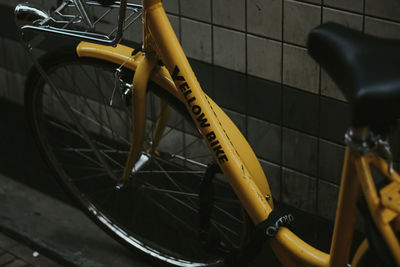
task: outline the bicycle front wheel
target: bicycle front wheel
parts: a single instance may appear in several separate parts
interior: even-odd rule
[[[25,97],[28,118],[41,151],[54,174],[83,210],[99,225],[116,239],[128,247],[136,249],[156,260],[177,266],[216,266],[223,265],[223,259],[216,250],[205,247],[199,238],[199,188],[208,164],[212,162],[212,157],[191,121],[187,120],[188,114],[183,104],[154,84],[150,83],[147,95],[147,136],[144,147],[128,182],[122,183],[121,179],[130,146],[130,137],[132,128],[129,102],[125,98],[123,85],[132,81],[133,73],[126,69],[116,76],[116,70],[119,66],[101,60],[77,57],[74,51],[65,50],[62,54],[45,55],[40,62],[49,79],[44,79],[36,70],[31,73],[27,82]],[[239,248],[246,238],[247,222],[245,213],[224,177],[217,177],[213,182],[213,189],[216,195],[212,215],[210,222],[214,232],[218,233],[218,246],[230,251]],[[158,116],[161,99],[174,108],[157,148],[157,153],[149,153],[153,134]]]

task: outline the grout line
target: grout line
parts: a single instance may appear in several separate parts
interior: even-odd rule
[[[212,48],[211,55],[211,61],[214,67],[215,66],[215,58],[214,39],[214,15],[213,0],[210,0],[210,10],[211,32],[211,50]],[[212,90],[211,97],[214,98],[216,89],[214,85],[215,85],[215,68],[213,68],[212,71],[211,84],[212,82]]]
[[[366,7],[366,0],[363,0],[363,7],[362,22],[362,32],[365,33],[365,25],[366,17],[365,13]]]
[[[373,19],[384,20],[382,21],[398,24],[400,25],[400,20],[396,20],[379,16],[370,14],[366,15],[364,11],[360,12],[346,9],[342,8],[324,5],[324,8],[327,8],[332,9],[336,11],[340,11],[353,14],[356,15],[368,17]],[[167,12],[167,13],[172,15],[181,16],[181,17],[203,23],[210,24],[210,22],[203,20],[187,16],[181,15],[171,12]],[[227,26],[215,24],[216,26],[227,29],[244,33],[244,32],[245,31],[234,28]],[[259,34],[249,32],[249,33],[258,37],[267,38],[276,41],[282,41],[275,38],[271,37],[264,36]],[[308,4],[315,6],[320,7],[320,5],[307,3]],[[302,3],[304,2],[297,1],[296,2]]]
[[[179,23],[179,40],[182,46],[182,19],[181,12],[182,14],[181,9],[181,4],[180,0],[178,0],[178,5],[179,21],[178,19]]]
[[[280,189],[279,198],[279,202],[282,202],[283,196],[283,162],[283,133],[284,129],[283,128],[284,120],[283,116],[284,112],[283,107],[284,109],[284,80],[283,76],[284,70],[284,20],[284,14],[285,0],[282,0],[281,13],[281,59],[280,74],[281,78],[280,87],[281,88],[280,93],[280,98],[281,96],[280,103],[281,114],[280,123],[280,132],[281,130],[280,137],[280,165],[279,163],[280,169],[280,181],[279,179],[280,184],[279,191]]]
[[[316,154],[317,152],[316,162],[313,164],[316,164],[316,182],[315,203],[315,212],[318,216],[319,202],[319,188],[320,170],[319,166],[320,158],[320,146],[321,126],[321,122],[320,124],[321,116],[321,111],[322,79],[322,69],[320,65],[319,66],[319,78],[318,99],[317,103],[318,107],[317,128],[317,149]],[[321,0],[321,9],[320,22],[321,24],[324,20],[324,0]]]
[[[248,17],[247,19],[248,11],[248,1],[246,0],[245,3],[245,33],[245,75],[246,73],[245,80],[246,87],[245,96],[245,127],[244,131],[245,131],[244,135],[247,139],[248,133],[248,115],[249,107],[248,109],[249,97],[249,92],[248,85],[249,87],[248,64],[248,59],[249,61],[248,54],[248,33],[247,35],[248,29]]]

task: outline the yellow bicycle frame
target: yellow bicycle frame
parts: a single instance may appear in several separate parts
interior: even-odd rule
[[[78,56],[97,58],[120,64],[136,72],[133,84],[134,124],[141,125],[145,120],[145,92],[149,78],[185,104],[195,124],[201,133],[214,157],[255,225],[267,219],[273,208],[272,197],[266,177],[254,153],[238,129],[223,111],[202,90],[171,26],[160,0],[143,0],[143,42],[146,53],[139,53],[132,57],[133,49],[122,45],[111,47],[82,42],[77,47]],[[356,216],[356,204],[361,187],[375,221],[396,260],[400,267],[400,247],[390,224],[396,221],[399,226],[399,212],[382,205],[372,180],[369,164],[374,164],[396,184],[400,184],[400,179],[397,173],[390,174],[384,171],[387,165],[382,159],[372,155],[362,156],[347,147],[344,165],[336,219],[330,254],[325,253],[308,245],[287,228],[282,227],[274,238],[270,238],[269,242],[274,252],[284,266],[347,266]],[[129,174],[141,146],[141,140],[145,127],[135,127],[133,135],[135,140],[131,145],[130,159],[125,170],[125,175]],[[368,248],[368,243],[364,242],[354,258],[353,264],[357,267],[358,261]],[[165,110],[166,115],[160,114],[160,131],[162,131],[169,114]],[[161,59],[165,67],[154,64]]]

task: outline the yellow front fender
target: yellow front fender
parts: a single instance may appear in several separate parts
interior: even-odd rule
[[[209,100],[212,107],[220,121],[232,144],[246,167],[249,171],[252,178],[262,194],[266,196],[272,196],[267,200],[271,207],[273,207],[272,195],[266,178],[261,166],[255,154],[239,130],[220,107],[216,104],[208,97]],[[134,49],[120,44],[115,47],[101,45],[85,42],[81,42],[77,47],[77,53],[79,57],[87,57],[100,59],[115,63],[119,65],[123,64],[127,68],[136,71],[141,55],[141,53],[137,53],[134,57],[131,56]],[[155,83],[169,92],[183,102],[184,100],[178,92],[174,83],[169,73],[165,67],[159,67],[152,73],[150,79]]]

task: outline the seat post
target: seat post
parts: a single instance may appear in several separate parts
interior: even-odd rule
[[[393,158],[389,141],[388,134],[392,131],[382,131],[376,132],[367,127],[350,127],[345,134],[345,143],[350,149],[359,153],[362,155],[365,155],[370,152],[373,151],[383,154],[387,161],[389,166],[389,173],[393,173]]]

